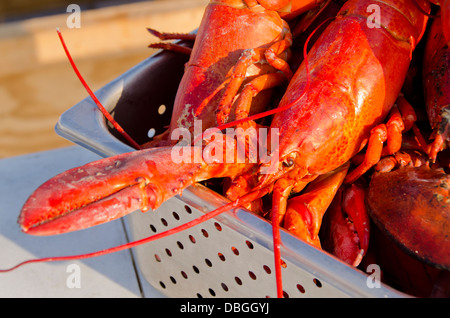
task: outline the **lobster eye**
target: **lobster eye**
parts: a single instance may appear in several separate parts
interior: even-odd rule
[[[284,161],[283,162],[283,166],[286,167],[292,167],[294,164],[294,160],[292,158],[288,158]]]

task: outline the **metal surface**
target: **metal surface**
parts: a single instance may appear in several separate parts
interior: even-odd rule
[[[135,248],[139,267],[148,281],[163,293],[172,297],[276,297],[271,225],[266,221],[243,209],[237,209],[222,214],[215,218],[193,228],[166,238]],[[158,109],[160,105],[171,107],[186,59],[173,53],[163,52],[147,59],[100,90],[96,94],[105,106],[130,135],[141,143],[147,140],[147,131],[153,127],[158,134],[170,119],[170,111],[160,115]],[[405,295],[383,284],[378,288],[370,288],[371,284],[367,284],[368,275],[347,265],[330,255],[303,242],[286,232],[282,231],[283,285],[286,297],[404,297]],[[182,195],[165,202],[158,210],[144,213],[137,211],[128,216],[134,239],[139,239],[182,224],[227,202],[225,198],[200,185],[185,190]],[[108,156],[134,150],[118,139],[110,131],[102,116],[90,98],[86,98],[63,114],[56,127],[57,132],[64,137],[103,156]]]

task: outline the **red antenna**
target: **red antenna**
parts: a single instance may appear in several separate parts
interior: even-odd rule
[[[139,144],[132,139],[125,131],[114,119],[111,115],[104,107],[89,87],[79,71],[72,58],[66,45],[59,28],[56,29],[56,30],[59,37],[62,45],[67,56],[73,69],[84,87],[90,96],[96,104],[98,108],[107,119],[120,134],[136,149],[140,150],[143,148]]]

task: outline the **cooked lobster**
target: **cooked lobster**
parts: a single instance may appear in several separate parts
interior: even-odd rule
[[[242,163],[219,162],[215,156],[194,156],[208,153],[225,154],[228,148],[234,153],[238,144],[219,131],[214,131],[214,140],[206,138],[204,145],[166,146],[110,157],[63,173],[46,182],[33,193],[23,207],[19,220],[24,231],[31,234],[55,234],[90,226],[122,216],[135,210],[155,209],[163,202],[195,182],[212,177],[227,177],[233,180],[227,193],[235,200],[207,216],[211,217],[229,208],[253,201],[272,192],[272,222],[274,226],[274,250],[277,261],[277,280],[280,276],[278,227],[288,205],[285,219],[298,213],[293,225],[304,223],[303,227],[313,227],[309,235],[316,236],[322,217],[344,177],[336,177],[330,186],[322,190],[329,193],[327,202],[320,203],[320,210],[308,208],[304,211],[287,201],[291,195],[300,192],[308,182],[319,182],[324,175],[335,172],[345,174],[349,160],[368,144],[368,157],[373,156],[374,142],[385,140],[372,129],[383,122],[397,99],[409,66],[411,54],[425,29],[427,17],[409,0],[374,1],[381,13],[380,28],[367,23],[370,15],[367,11],[368,2],[350,0],[344,5],[335,18],[317,40],[291,80],[271,122],[268,139],[278,139],[278,144],[269,148],[270,157],[256,162],[249,160]],[[203,113],[203,104],[195,109],[186,108],[186,102],[180,102],[182,107],[176,108],[170,130],[182,124],[184,128],[190,128],[194,117],[203,118],[202,129],[224,123],[236,118],[239,124],[254,118],[248,116],[248,102],[242,118],[237,110],[231,111],[229,97],[232,101],[241,84],[241,77],[251,65],[246,58],[255,61],[269,49],[265,48],[241,55],[229,74],[229,66],[220,73],[221,78],[200,99],[200,103],[224,88],[217,115],[213,121],[210,111]],[[222,9],[242,13],[249,8],[235,9],[234,4],[264,7],[264,2],[248,1],[211,4],[205,17],[213,20],[203,23],[199,33],[200,38],[204,27],[231,24],[233,15],[223,20],[209,12]],[[272,70],[256,77],[257,81],[276,76],[276,86],[281,82],[280,78],[290,78],[285,62],[281,61],[281,68],[265,54],[272,68],[283,71],[282,77]],[[275,47],[277,53],[284,52],[289,40],[281,30],[276,38],[270,37],[268,47]],[[174,151],[186,150],[188,154],[186,162],[174,164],[171,159]],[[364,173],[372,159],[363,163],[363,168],[352,173],[352,179]],[[428,8],[428,1],[419,1],[422,8]],[[274,8],[262,11],[274,16]],[[279,282],[277,294],[282,296],[282,286]],[[283,22],[277,29],[285,30]],[[177,98],[188,99],[188,94]],[[188,92],[184,87],[182,82],[181,91]],[[241,189],[243,179],[245,195]],[[222,74],[230,75],[227,80]]]

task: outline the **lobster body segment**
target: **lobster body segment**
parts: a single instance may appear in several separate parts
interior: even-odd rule
[[[390,1],[393,3],[375,2],[381,9],[381,24],[379,28],[370,28],[367,23],[368,15],[366,9],[368,4],[364,1],[348,1],[342,8],[336,18],[322,34],[308,54],[311,82],[304,98],[285,111],[275,114],[271,127],[280,127],[280,161],[293,156],[301,175],[326,173],[342,165],[363,148],[369,137],[371,129],[385,118],[393,105],[400,91],[409,66],[412,51],[424,32],[427,18],[415,9],[404,10],[408,1]],[[307,79],[304,62],[294,76],[279,106],[282,107],[296,100],[300,93],[306,88]]]
[[[267,10],[260,6],[251,8],[244,6],[243,1],[213,1],[207,7],[197,34],[195,43],[175,100],[169,131],[179,128],[192,129],[194,120],[201,120],[203,130],[219,125],[215,115],[221,108],[221,101],[225,98],[224,94],[230,94],[225,88],[233,78],[233,68],[246,50],[268,49],[272,45],[290,35],[288,24],[282,20],[276,11]],[[244,83],[260,75],[268,73],[275,73],[277,70],[267,62],[263,55],[259,60],[252,61],[245,71]],[[250,107],[251,113],[259,112],[266,109],[269,99],[265,95],[257,99]],[[287,59],[287,51],[281,53],[281,59]],[[229,120],[231,121],[235,119],[231,110]],[[237,92],[233,92],[232,100]]]

